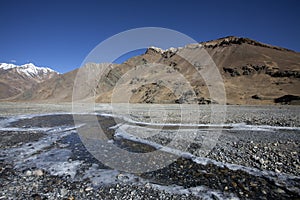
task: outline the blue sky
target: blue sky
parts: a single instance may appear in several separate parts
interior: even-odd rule
[[[129,29],[141,27],[162,27],[176,30],[185,34],[200,42],[231,35],[251,38],[263,42],[284,47],[300,52],[300,4],[297,0],[259,1],[238,1],[234,0],[214,1],[169,0],[125,1],[95,1],[89,0],[83,1],[59,0],[43,1],[23,0],[0,0],[0,62],[13,62],[20,64],[32,62],[39,66],[48,66],[59,72],[63,73],[79,67],[90,51],[102,41],[118,33]]]

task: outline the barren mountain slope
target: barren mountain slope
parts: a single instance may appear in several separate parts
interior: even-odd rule
[[[97,77],[98,84],[93,88],[88,89],[82,98],[90,97],[95,98],[95,102],[112,102],[153,103],[197,103],[201,104],[216,103],[220,101],[211,97],[208,85],[212,85],[202,77],[212,65],[209,54],[216,65],[223,80],[226,92],[227,103],[232,104],[272,104],[276,102],[293,104],[299,102],[300,90],[300,53],[286,49],[257,42],[249,39],[230,36],[216,40],[197,44],[192,44],[182,48],[172,48],[167,50],[151,47],[142,55],[134,57],[119,65],[111,65],[101,76]],[[53,78],[18,96],[15,100],[22,101],[72,101],[73,83],[75,79],[77,70]],[[101,65],[93,64],[95,68]],[[221,84],[221,82],[216,82],[212,84]]]
[[[54,102],[71,102],[72,98],[73,86],[75,77],[78,70],[79,69],[77,69],[70,72],[64,74],[60,74],[31,88],[25,91],[21,94],[16,97],[14,97],[13,101],[21,101]]]
[[[283,103],[296,103],[292,99],[297,100],[300,95],[300,53],[295,52],[282,48],[264,44],[249,39],[233,37],[227,37],[201,44],[212,58],[216,65],[223,79],[226,91],[227,102],[230,104],[271,104],[279,98],[289,94]],[[159,71],[150,71],[148,78],[155,75],[158,79],[151,84],[141,84],[141,82],[147,83],[147,77],[131,77],[132,79],[125,84],[127,88],[135,84],[141,88],[134,88],[132,93],[131,102],[137,102],[158,103],[162,102],[177,103],[189,103],[193,102],[204,103],[212,103],[218,101],[215,99],[211,99],[208,91],[207,84],[201,76],[201,72],[206,66],[197,66],[197,63],[190,63],[181,57],[183,51],[190,48],[189,52],[191,57],[197,57],[199,45],[189,45],[181,49],[162,50],[157,48],[149,48],[145,54],[130,59],[110,72],[110,76],[119,77],[109,80],[117,80],[125,74],[139,74],[134,72],[134,67],[154,63],[159,63],[164,65],[167,72]],[[194,91],[182,90],[180,95],[175,96],[177,86],[176,86],[178,79],[174,79],[171,88],[167,88],[161,83],[163,78],[172,77],[178,77],[178,73],[182,75],[185,79],[186,84],[190,84]],[[106,101],[110,102],[115,82],[101,81],[102,88],[105,88],[105,92],[99,92],[98,100],[101,102]],[[154,73],[166,75],[162,78]],[[104,84],[109,82],[111,84]]]
[[[242,38],[230,37],[226,38],[229,42],[220,41],[213,45],[208,42],[203,44],[208,52],[212,57],[222,74],[225,83],[228,102],[234,104],[251,104],[272,103],[277,98],[286,95],[291,95],[300,96],[300,53],[281,48],[263,44],[252,40]]]

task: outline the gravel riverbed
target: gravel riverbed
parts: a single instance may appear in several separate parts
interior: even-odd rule
[[[0,106],[1,115],[0,120],[0,199],[300,199],[300,163],[299,159],[300,125],[299,113],[300,107],[294,106],[228,106],[223,128],[214,147],[204,156],[200,151],[203,147],[203,137],[215,130],[203,126],[191,127],[187,126],[184,131],[189,132],[197,129],[197,134],[184,153],[178,155],[176,161],[155,171],[140,173],[131,173],[113,169],[93,157],[87,150],[74,126],[71,106],[67,104],[57,105],[46,104],[40,105],[7,103]],[[150,106],[137,105],[131,110],[118,111],[119,116],[123,115],[132,120],[128,122],[120,117],[120,124],[116,127],[117,122],[108,116],[102,116],[98,118],[107,135],[114,144],[129,151],[136,151],[141,148],[146,152],[155,150],[158,146],[151,146],[152,144],[161,145],[168,145],[174,138],[174,133],[178,128],[176,124],[186,124],[189,120],[181,118],[177,105],[167,105],[163,108]],[[144,133],[142,140],[133,140],[121,135],[116,138],[115,131],[122,127],[130,133],[136,134],[133,130]],[[207,124],[211,123],[209,106],[200,107],[200,116],[197,124]],[[98,113],[105,113],[116,114],[109,105],[95,105]],[[174,123],[174,127],[159,128],[158,134],[150,134],[157,128],[154,123]],[[138,122],[154,124],[148,127]]]

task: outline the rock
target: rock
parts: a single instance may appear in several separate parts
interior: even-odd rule
[[[44,174],[42,170],[40,169],[36,170],[34,170],[32,174],[35,176],[43,176]]]
[[[60,194],[63,198],[64,197],[68,194],[68,190],[63,188],[64,189],[60,189]]]
[[[230,76],[235,77],[236,76],[240,76],[241,75],[238,70],[237,68],[231,67],[223,67],[224,72],[230,74]]]
[[[279,97],[275,99],[274,100],[275,103],[288,104],[292,102],[293,101],[298,101],[300,100],[300,96],[290,95],[286,95]]]
[[[232,182],[232,185],[235,189],[237,186],[238,185],[234,182]]]
[[[275,190],[277,191],[275,192],[282,194],[286,193],[285,192],[285,191],[279,188]]]
[[[276,168],[275,169],[276,174],[277,173],[281,173],[281,171]]]
[[[90,187],[85,188],[85,191],[88,192],[93,190],[93,188],[89,186]]]
[[[31,197],[35,200],[41,200],[42,199],[40,195],[38,194],[33,194]]]
[[[253,187],[257,187],[257,184],[253,182],[250,182],[250,186]]]
[[[265,162],[264,159],[260,158],[259,161],[261,165],[264,165]]]
[[[121,181],[125,181],[129,179],[129,177],[123,174],[119,174],[117,177],[117,179]]]
[[[251,98],[259,100],[263,99],[261,97],[257,95],[253,95]]]
[[[32,176],[32,171],[28,170],[25,172],[25,176]]]
[[[257,161],[261,159],[257,156],[253,155],[252,155],[252,158]]]

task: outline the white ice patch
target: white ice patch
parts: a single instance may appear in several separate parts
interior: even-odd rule
[[[217,130],[221,129],[226,130],[241,130],[249,131],[247,130],[258,131],[264,131],[285,130],[296,130],[296,131],[300,130],[300,127],[286,127],[280,126],[260,125],[248,125],[244,123],[239,123],[219,124],[199,124],[179,123],[155,123],[139,121],[134,120],[131,118],[124,116],[118,116],[114,114],[105,113],[101,113],[100,116],[116,118],[123,120],[128,123],[133,123],[131,124],[139,125],[145,127],[149,126],[156,127],[161,127],[168,128],[178,127],[181,129],[190,128],[207,129],[212,130],[216,129]],[[119,124],[115,126],[110,128],[116,128],[121,125]]]
[[[0,131],[16,131],[14,132],[19,131],[23,131],[21,132],[28,131],[32,131],[47,132],[53,130],[52,128],[26,128],[10,127],[3,127],[5,128],[0,127]]]
[[[69,159],[72,153],[71,150],[65,149],[51,149],[51,150],[43,152],[34,156],[29,157],[23,161],[21,162],[17,162],[16,164],[16,168],[25,168],[30,166],[35,167],[39,168],[37,169],[42,169],[49,172],[53,175],[64,176],[68,175],[72,178],[74,178],[76,174],[76,172],[81,163],[80,161],[71,161],[70,163]]]
[[[232,127],[231,130],[243,130],[260,131],[267,131],[284,130],[292,130],[299,131],[300,129],[300,127],[285,127],[279,126],[261,125],[248,125],[244,123],[241,123],[237,124],[230,124],[228,125]]]
[[[40,152],[46,149],[51,146],[55,142],[64,137],[71,134],[72,133],[74,128],[70,128],[62,129],[58,128],[56,129],[52,129],[49,133],[48,131],[48,136],[41,138],[39,141],[30,143],[29,142],[29,146],[28,143],[24,144],[20,147],[5,150],[9,152],[6,153],[8,159],[15,161],[13,160],[23,160],[23,161]]]
[[[84,172],[85,174],[83,178],[84,179],[89,178],[94,186],[105,185],[109,185],[117,183],[117,182],[130,183],[134,182],[134,179],[138,178],[135,175],[127,173],[121,173],[121,172],[117,170],[107,169],[100,169],[98,165],[97,164],[93,164],[89,169]]]
[[[72,153],[71,150],[64,148],[57,148],[53,146],[57,141],[64,137],[69,135],[74,132],[75,127],[65,127],[56,127],[47,129],[46,136],[42,138],[36,142],[27,143],[19,147],[9,149],[5,149],[3,153],[8,161],[15,163],[15,168],[20,170],[24,170],[27,168],[38,168],[47,171],[53,175],[61,175],[59,176],[67,175],[71,176],[73,179],[76,174],[76,171],[82,162],[76,161],[69,162],[69,159]],[[37,130],[42,130],[39,128],[31,128],[26,131]],[[16,128],[16,131],[25,130]]]

